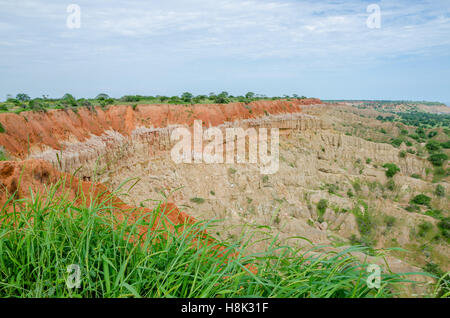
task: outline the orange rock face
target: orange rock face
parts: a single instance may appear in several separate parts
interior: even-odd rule
[[[208,126],[215,126],[228,121],[261,117],[268,114],[299,113],[302,106],[322,103],[317,99],[305,99],[303,100],[293,100],[259,101],[248,104],[238,103],[207,105],[139,105],[134,109],[130,106],[111,106],[107,111],[97,107],[94,112],[82,107],[75,113],[70,110],[50,110],[46,113],[40,112],[4,113],[0,115],[0,122],[5,129],[5,133],[0,133],[0,145],[4,147],[9,154],[18,158],[23,159],[27,157],[33,149],[41,149],[45,146],[59,150],[63,147],[60,141],[66,141],[74,138],[81,142],[93,135],[101,135],[108,130],[114,130],[128,136],[136,127],[164,127],[177,124],[193,125],[194,120],[201,120]]]

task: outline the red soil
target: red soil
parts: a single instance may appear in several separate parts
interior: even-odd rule
[[[0,122],[5,129],[5,133],[0,133],[0,145],[4,147],[9,154],[20,159],[25,159],[29,153],[30,149],[37,147],[41,149],[44,145],[58,150],[62,148],[61,141],[66,141],[74,138],[82,142],[93,134],[99,136],[107,130],[114,130],[128,136],[134,129],[141,126],[150,127],[165,127],[171,124],[183,124],[192,125],[194,120],[201,120],[208,126],[215,126],[225,122],[241,119],[257,118],[269,114],[276,114],[301,112],[301,106],[322,103],[317,99],[305,99],[303,100],[291,100],[261,101],[253,102],[248,105],[241,103],[235,103],[215,105],[139,105],[135,110],[130,106],[112,106],[106,111],[98,107],[95,111],[90,111],[86,108],[80,108],[77,112],[61,110],[50,110],[46,113],[40,112],[4,113],[0,115]]]
[[[4,207],[9,210],[12,206],[5,204],[11,195],[15,195],[15,199],[29,198],[32,190],[33,194],[47,195],[48,187],[53,184],[63,181],[58,188],[57,194],[61,195],[65,195],[67,199],[71,201],[75,200],[75,205],[79,206],[82,205],[89,206],[93,200],[108,202],[113,209],[119,221],[127,218],[132,223],[142,216],[151,214],[152,210],[145,208],[136,208],[127,205],[117,197],[111,194],[103,184],[99,183],[93,183],[82,181],[77,178],[66,173],[58,172],[50,163],[40,160],[24,160],[26,161],[10,162],[11,161],[0,162],[0,207]],[[176,206],[170,202],[161,206],[161,211],[163,211],[168,220],[174,224],[192,224],[196,221],[183,212],[180,212]],[[173,228],[169,222],[160,220],[158,216],[154,224],[161,224],[163,221],[168,228]]]

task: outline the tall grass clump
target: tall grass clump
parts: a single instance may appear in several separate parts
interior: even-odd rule
[[[0,216],[0,297],[219,297],[393,297],[398,286],[407,281],[396,274],[383,274],[381,289],[370,289],[366,282],[366,266],[353,256],[351,252],[364,252],[364,247],[352,247],[344,251],[324,253],[312,250],[304,251],[271,243],[264,253],[252,254],[239,244],[219,244],[212,240],[207,245],[198,236],[210,227],[210,223],[197,223],[193,225],[173,225],[172,230],[162,224],[157,230],[151,231],[158,214],[163,218],[166,211],[160,206],[151,213],[132,222],[117,217],[119,210],[111,205],[108,200],[94,200],[89,204],[76,204],[66,196],[59,194],[55,185],[42,194],[32,192],[29,199],[16,199],[12,196],[2,209]],[[67,284],[70,265],[78,265],[81,274],[79,288],[70,288]]]

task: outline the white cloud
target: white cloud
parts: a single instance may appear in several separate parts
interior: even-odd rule
[[[22,45],[16,39],[34,41],[35,49],[41,52],[42,41],[73,49],[74,45],[71,41],[77,41],[76,54],[89,55],[92,50],[114,54],[126,54],[127,48],[161,50],[167,52],[184,54],[185,58],[233,57],[254,59],[269,58],[280,58],[323,59],[327,62],[350,60],[354,63],[362,63],[387,56],[400,56],[404,54],[421,54],[445,52],[450,47],[450,3],[446,1],[423,1],[419,2],[386,0],[379,2],[382,10],[382,28],[376,31],[366,28],[366,1],[352,1],[232,0],[191,0],[155,1],[150,2],[127,0],[76,1],[82,8],[82,28],[75,32],[65,28],[66,6],[59,1],[24,0],[19,3],[4,0],[0,0],[1,16],[7,20],[0,25],[1,46]]]

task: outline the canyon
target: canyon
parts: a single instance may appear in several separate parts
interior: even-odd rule
[[[416,193],[433,193],[434,185],[427,176],[427,171],[433,167],[426,159],[409,153],[401,157],[398,149],[389,144],[371,141],[343,133],[347,123],[365,122],[365,128],[376,124],[374,111],[368,109],[361,118],[352,106],[341,104],[326,104],[317,99],[294,99],[220,105],[156,105],[112,106],[106,109],[51,110],[43,112],[2,113],[0,119],[5,132],[0,135],[0,143],[11,160],[0,165],[0,180],[3,184],[2,203],[6,201],[6,193],[12,193],[22,186],[19,196],[27,196],[30,190],[42,190],[45,185],[56,181],[61,175],[74,176],[77,185],[71,190],[74,197],[80,182],[85,190],[91,186],[113,194],[122,210],[128,211],[135,207],[149,211],[162,202],[172,206],[174,222],[185,222],[190,219],[211,222],[213,229],[210,233],[219,240],[243,241],[256,253],[263,250],[275,238],[280,243],[310,248],[339,249],[368,238],[361,230],[359,215],[372,215],[370,237],[373,249],[385,249],[385,258],[375,255],[360,255],[361,259],[384,265],[394,272],[420,272],[427,261],[432,260],[446,271],[450,269],[448,258],[450,252],[448,244],[441,242],[433,243],[432,250],[424,251],[416,248],[424,243],[412,236],[412,230],[424,222],[438,224],[435,219],[427,215],[405,211],[405,207]],[[180,127],[191,129],[195,120],[201,120],[205,127],[216,127],[222,130],[233,127],[250,128],[278,128],[280,133],[279,144],[280,168],[274,175],[261,175],[259,164],[244,163],[222,164],[199,164],[175,163],[169,154],[175,143],[170,137],[173,131]],[[383,167],[384,163],[395,163],[401,170],[395,178],[395,190],[386,190],[388,180]],[[433,199],[434,207],[448,213],[449,201],[446,197]],[[389,248],[417,249],[410,253],[396,251]],[[449,185],[445,178],[440,183],[448,193]],[[395,225],[388,225],[384,220],[389,217],[395,219]],[[19,183],[21,167],[27,172]],[[317,208],[321,201],[327,203],[324,209]],[[419,174],[421,180],[410,176]]]

